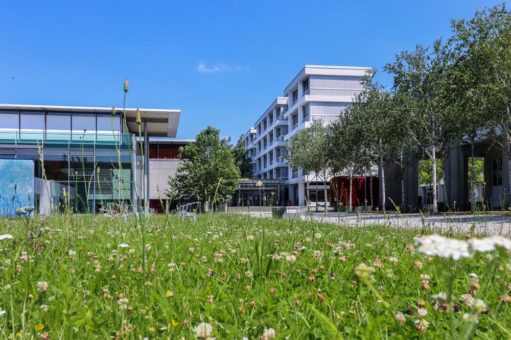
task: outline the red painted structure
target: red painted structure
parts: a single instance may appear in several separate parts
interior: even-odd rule
[[[364,206],[366,200],[368,206],[371,206],[371,189],[372,191],[372,206],[376,208],[379,204],[379,200],[378,177],[372,177],[358,176],[354,176],[352,180],[352,202],[353,206]],[[344,206],[349,206],[349,186],[350,180],[349,176],[338,176],[331,179],[330,183],[331,203],[334,206],[340,203]]]

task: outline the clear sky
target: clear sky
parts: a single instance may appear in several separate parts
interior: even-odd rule
[[[502,2],[487,0],[263,0],[256,1],[242,0],[181,0],[45,0],[0,0],[0,103],[63,105],[120,106],[122,102],[122,83],[127,77],[130,81],[128,107],[182,108],[178,137],[192,138],[208,124],[220,128],[223,136],[230,136],[234,139],[247,130],[305,64],[370,66],[380,70],[379,79],[388,85],[389,79],[381,69],[400,51],[413,48],[417,44],[431,45],[435,38],[449,36],[450,18],[470,18],[476,10]]]

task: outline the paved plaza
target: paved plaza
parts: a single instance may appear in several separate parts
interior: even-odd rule
[[[458,232],[462,233],[472,231],[482,235],[496,235],[511,236],[511,215],[508,213],[497,213],[499,212],[471,215],[473,214],[452,214],[432,215],[410,214],[397,214],[393,211],[386,214],[378,213],[326,213],[308,213],[298,209],[288,208],[284,218],[293,219],[318,221],[353,227],[375,225],[381,225],[390,226],[398,228],[413,228],[418,229],[427,228],[434,231],[444,232],[449,231]],[[258,217],[271,217],[271,212],[267,211],[253,211],[248,214]]]

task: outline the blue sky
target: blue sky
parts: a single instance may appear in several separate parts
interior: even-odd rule
[[[417,44],[430,45],[435,38],[450,36],[450,18],[469,18],[475,11],[502,2],[487,0],[398,0],[394,1],[372,0],[262,0],[258,1],[238,0],[227,1],[219,0],[147,0],[28,1],[20,0],[0,0],[0,103],[63,105],[121,106],[122,100],[122,83],[127,77],[131,83],[128,101],[130,107],[171,108],[183,109],[177,137],[191,138],[208,124],[220,128],[223,136],[231,136],[235,139],[249,127],[305,64],[318,64],[370,66],[380,70],[379,79],[386,84],[390,81],[381,69],[400,51],[413,48]]]

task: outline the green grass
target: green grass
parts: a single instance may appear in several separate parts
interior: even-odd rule
[[[135,218],[109,218],[98,216],[65,216],[25,220],[0,220],[0,234],[11,233],[15,239],[0,241],[0,307],[6,312],[0,319],[0,336],[4,338],[35,338],[48,335],[53,339],[88,338],[195,338],[194,328],[201,322],[211,323],[215,338],[258,339],[267,327],[275,329],[277,338],[436,338],[457,337],[501,338],[510,336],[511,305],[501,301],[501,296],[509,293],[511,283],[508,254],[492,253],[457,262],[440,259],[428,259],[413,250],[413,238],[419,232],[381,227],[349,228],[312,222],[260,219],[237,216],[209,215],[198,217],[197,221],[182,221],[166,216],[153,216],[148,219],[145,233],[147,272],[143,274],[141,232]],[[489,313],[478,314],[458,301],[461,295],[471,291],[470,273],[478,274],[480,287],[474,295],[488,305]],[[452,312],[452,304],[446,312],[436,311],[431,296],[449,289],[452,283],[457,312]],[[429,328],[420,333],[415,326],[419,300],[424,300]],[[355,268],[362,263],[374,268],[374,272],[367,281],[357,276]],[[423,291],[420,274],[428,274],[430,291]],[[397,323],[394,316],[401,311],[407,319],[402,326]],[[287,262],[286,255],[296,255],[296,263]],[[478,323],[464,320],[463,314],[471,315]],[[29,260],[23,261],[22,252],[27,252]],[[48,282],[47,291],[42,285],[37,282]],[[128,298],[125,310],[121,298]],[[424,268],[418,270],[418,260]],[[389,260],[397,257],[397,264]],[[124,242],[129,248],[120,247]]]

